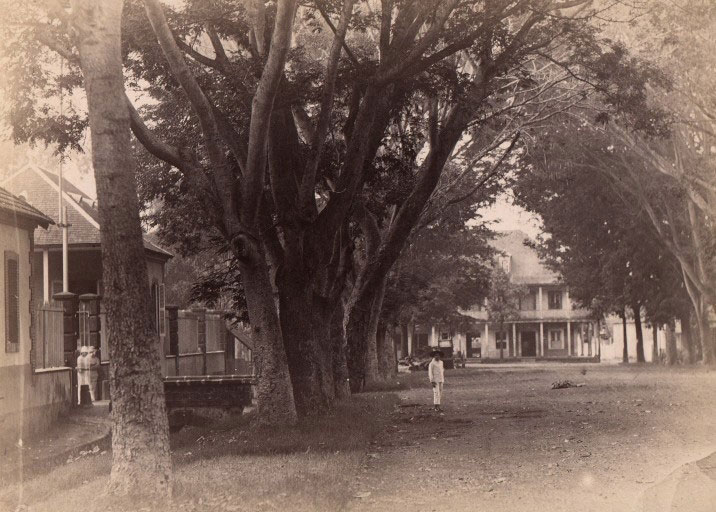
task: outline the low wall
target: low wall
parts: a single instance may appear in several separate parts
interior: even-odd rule
[[[0,367],[0,454],[9,445],[17,443],[21,439],[31,438],[49,429],[59,416],[69,413],[71,389],[69,368],[56,368],[48,370],[39,370],[33,374],[29,365]]]

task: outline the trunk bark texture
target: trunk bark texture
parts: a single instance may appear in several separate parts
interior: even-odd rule
[[[694,343],[693,332],[691,322],[691,315],[687,313],[680,316],[681,329],[682,337],[681,335],[682,345],[687,354],[687,361],[689,364],[693,364],[700,359],[698,346]],[[675,346],[673,350],[677,350]]]
[[[333,379],[336,399],[344,399],[349,397],[351,393],[349,382],[349,375],[346,354],[347,346],[346,348],[344,321],[344,312],[343,301],[339,300],[333,313],[331,319],[331,335],[333,363]]]
[[[381,354],[379,348],[378,337],[378,333],[387,277],[387,275],[379,284],[376,290],[373,302],[371,306],[370,320],[367,327],[366,367],[365,372],[365,381],[366,385],[382,381],[380,358]]]
[[[320,368],[320,382],[322,397],[326,402],[329,407],[335,399],[335,384],[333,370],[333,340],[331,330],[331,319],[335,308],[335,304],[331,304],[326,298],[314,296],[313,323],[314,332],[318,340]]]
[[[637,358],[637,362],[645,362],[644,343],[643,333],[640,313],[641,307],[638,303],[632,306],[634,318],[637,339],[636,352]]]
[[[329,400],[324,391],[323,383],[324,379],[322,359],[323,355],[320,345],[320,338],[314,328],[316,324],[315,314],[320,316],[320,306],[314,304],[313,289],[312,284],[303,270],[285,266],[276,278],[279,292],[279,307],[281,323],[296,407],[299,416],[307,416],[325,411],[329,405]],[[326,337],[329,326],[325,325]]]
[[[252,338],[255,345],[255,357],[257,377],[257,411],[260,423],[266,425],[291,425],[296,423],[297,415],[280,324],[277,313],[266,262],[262,249],[258,247],[252,262],[241,261],[240,268],[247,300],[249,318],[251,326]]]
[[[716,364],[716,348],[714,345],[710,331],[708,319],[708,311],[704,307],[697,317],[698,329],[702,355],[702,359],[705,364],[712,365]]]
[[[674,365],[678,363],[678,354],[674,322],[673,320],[668,323],[664,325],[664,328],[666,340],[666,360],[668,365]],[[682,330],[682,337],[683,335],[683,328]]]
[[[121,49],[121,16],[123,4],[122,0],[73,0],[71,5],[77,37],[88,107],[92,145],[92,156],[98,195],[107,328],[113,334],[110,349],[110,392],[112,403],[112,466],[110,478],[110,492],[125,494],[133,491],[158,496],[171,495],[172,467],[169,446],[168,425],[161,372],[159,339],[152,324],[150,295],[135,179],[135,164],[131,156],[129,111],[125,102]]]
[[[378,328],[378,333],[377,337],[378,345],[380,375],[383,380],[391,380],[395,378],[397,367],[394,338],[391,330],[384,324],[380,321]]]
[[[629,358],[627,340],[627,332],[626,311],[625,307],[622,314],[623,340],[623,363],[629,363]]]
[[[408,333],[409,331],[407,323],[401,323],[400,327],[401,335],[401,355],[403,358],[409,355],[408,350]]]
[[[349,313],[346,320],[345,327],[345,332],[347,347],[347,365],[349,370],[350,388],[353,393],[358,392],[363,388],[365,381],[368,329],[368,325],[371,318],[371,303],[365,304],[365,301],[355,302],[351,307],[349,304]]]
[[[653,324],[652,327],[653,342],[652,349],[652,363],[657,364],[661,361],[659,360],[658,339],[658,326],[655,324]]]

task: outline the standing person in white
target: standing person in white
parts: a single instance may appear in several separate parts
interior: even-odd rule
[[[80,350],[80,354],[77,359],[78,386],[78,404],[81,404],[81,389],[84,384],[90,386],[90,361],[88,355],[88,347],[82,346]]]
[[[96,396],[100,365],[100,361],[97,355],[96,349],[91,345],[89,348],[89,354],[87,357],[89,364],[90,395],[93,402],[96,401]]]
[[[431,354],[433,358],[429,364],[428,369],[428,376],[433,389],[433,393],[434,407],[436,411],[442,411],[441,402],[444,380],[444,369],[443,362],[441,359],[442,355],[442,351],[435,351]]]

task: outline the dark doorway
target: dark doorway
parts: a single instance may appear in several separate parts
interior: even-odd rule
[[[472,357],[481,358],[481,338],[479,334],[466,334],[466,357]]]
[[[522,357],[536,357],[536,333],[533,331],[523,331],[520,333],[521,347],[521,353]]]

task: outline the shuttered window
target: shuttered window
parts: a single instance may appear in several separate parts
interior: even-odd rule
[[[5,251],[4,256],[5,305],[5,348],[6,352],[19,352],[20,332],[19,267],[19,262],[18,255],[11,251]]]

